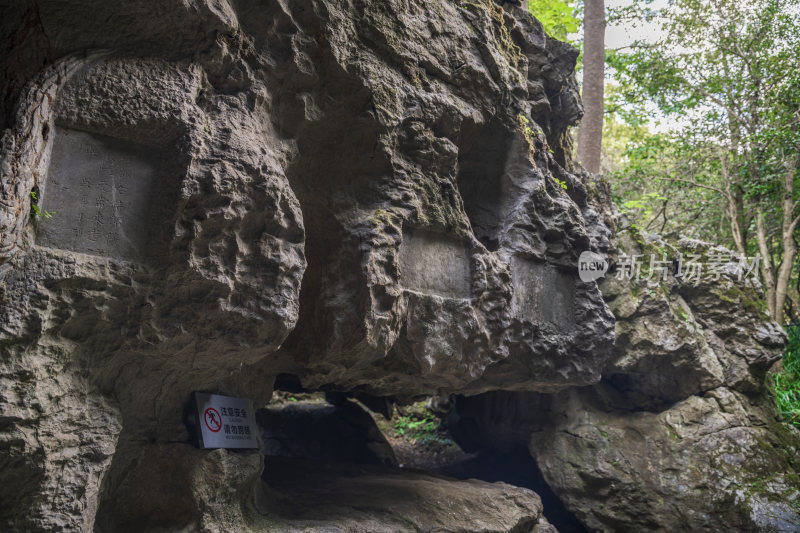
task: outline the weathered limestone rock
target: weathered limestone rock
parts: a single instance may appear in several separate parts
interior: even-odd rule
[[[233,524],[241,515],[212,512],[198,474],[206,469],[245,468],[244,479],[259,467],[234,455],[193,452],[173,461],[190,440],[182,417],[191,390],[207,390],[266,401],[276,374],[293,373],[308,388],[406,398],[425,393],[478,392],[499,389],[551,391],[596,382],[612,348],[613,321],[596,285],[579,281],[574,266],[582,250],[607,248],[609,231],[587,199],[585,178],[572,172],[566,131],[582,114],[573,73],[577,50],[546,37],[540,25],[522,10],[485,0],[425,2],[418,0],[291,1],[223,0],[125,2],[30,0],[3,7],[0,35],[6,51],[0,61],[0,375],[5,391],[0,398],[1,529],[34,531],[177,527],[156,495],[168,490],[182,524],[202,523],[207,530],[246,530]],[[161,479],[174,473],[191,481],[177,488]],[[31,216],[36,204],[53,218]],[[140,496],[150,478],[154,494]],[[223,476],[236,486],[239,473]]]
[[[192,390],[215,389],[265,398],[271,383],[267,373],[249,375],[254,381],[248,390],[240,369],[276,350],[296,321],[299,287],[304,268],[302,219],[298,205],[274,156],[260,150],[262,123],[238,102],[226,102],[205,114],[196,104],[200,70],[188,65],[182,68],[161,60],[108,59],[97,62],[67,58],[43,73],[46,79],[67,80],[60,89],[55,85],[32,85],[33,104],[22,98],[17,125],[5,131],[3,183],[9,193],[3,205],[11,207],[35,187],[46,210],[58,211],[52,218],[32,223],[26,206],[4,237],[13,243],[3,271],[4,298],[0,308],[0,341],[6,350],[1,375],[17,394],[4,396],[1,409],[8,424],[2,438],[18,448],[19,432],[27,428],[25,457],[38,457],[37,464],[24,463],[31,489],[3,500],[4,511],[19,530],[91,530],[103,477],[109,470],[124,469],[141,453],[119,442],[189,441],[182,419],[183,406]],[[209,130],[216,112],[239,124],[235,131]],[[45,438],[52,423],[58,427],[54,438]],[[83,439],[94,444],[77,446]]]
[[[781,328],[766,315],[758,280],[738,274],[739,260],[728,250],[695,241],[680,241],[676,250],[655,239],[645,243],[632,228],[619,234],[620,248],[633,253],[655,253],[657,258],[675,256],[676,251],[705,265],[714,262],[719,275],[688,281],[670,274],[660,283],[620,281],[611,277],[601,285],[618,322],[615,356],[604,372],[608,382],[589,391],[576,391],[553,399],[550,422],[532,435],[530,449],[550,485],[589,528],[604,531],[700,529],[754,531],[786,531],[800,528],[800,480],[796,471],[800,460],[800,433],[778,423],[773,399],[764,386],[766,371],[781,357],[785,337]]]
[[[254,495],[261,483],[260,476],[263,470],[263,458],[257,451],[199,450],[187,443],[164,443],[136,449],[140,453],[128,466],[129,471],[118,479],[110,479],[116,486],[115,494],[106,493],[101,505],[93,531],[102,532],[181,531],[200,531],[204,533],[225,533],[233,531],[248,531],[245,526],[252,507],[248,508],[248,502],[254,501]]]
[[[575,51],[546,38],[534,20],[521,15],[516,20],[490,2],[392,3],[359,2],[351,6],[326,6],[318,11],[295,9],[291,15],[302,31],[297,38],[310,62],[307,78],[291,78],[301,94],[286,126],[298,139],[298,153],[287,172],[303,207],[308,261],[298,323],[279,354],[297,363],[286,370],[301,376],[305,385],[315,387],[332,383],[344,390],[359,387],[372,394],[411,396],[432,391],[487,390],[498,386],[540,389],[596,381],[595,363],[607,356],[611,320],[593,286],[580,283],[573,274],[577,254],[592,245],[580,211],[586,206],[584,185],[564,168],[563,153],[549,148],[562,146],[567,125],[579,117],[578,111],[562,112],[562,101],[575,92],[571,74]],[[588,318],[567,329],[543,312],[536,298],[514,298],[525,287],[512,281],[512,267],[519,262],[530,276],[550,268],[564,274],[564,299],[577,316]],[[520,117],[534,116],[534,101],[560,118],[527,127]],[[268,39],[264,13],[246,17],[256,41]],[[305,30],[321,25],[330,47]],[[363,109],[356,121],[341,110]],[[553,178],[569,183],[566,193]]]
[[[738,280],[738,262],[728,250],[695,241],[681,241],[675,248],[657,239],[644,239],[631,229],[619,233],[620,248],[630,254],[656,254],[656,258],[695,254],[704,265],[712,256],[718,265],[719,278],[690,281],[675,277],[671,262],[667,280],[619,280],[613,271],[601,286],[617,320],[615,353],[605,369],[602,383],[553,394],[497,392],[458,400],[456,412],[449,416],[456,438],[470,449],[507,448],[525,443],[551,489],[587,528],[593,531],[792,531],[800,529],[800,431],[778,422],[774,401],[765,384],[766,371],[783,353],[784,333],[765,313],[759,281]]]
[[[635,282],[612,275],[601,283],[601,288],[616,317],[616,347],[614,356],[603,375],[618,389],[625,393],[627,401],[644,407],[671,403],[725,384],[743,392],[760,392],[766,371],[781,355],[785,337],[779,325],[769,320],[762,298],[762,291],[758,280],[737,273],[739,259],[729,250],[696,241],[681,241],[676,248],[660,241],[645,242],[632,228],[619,234],[620,249],[644,255],[645,266],[649,269],[650,253],[657,258],[684,256],[684,264],[718,265],[719,277],[706,273],[698,280],[687,282],[671,274],[663,281],[658,273],[651,276],[652,280]]]
[[[553,533],[557,532],[541,514],[541,500],[532,491],[500,483],[489,483],[476,480],[463,481],[406,470],[389,470],[378,467],[358,467],[285,459],[272,459],[267,461],[264,484],[260,488],[255,505],[262,516],[255,518],[254,529],[265,531],[298,532],[329,532],[368,531],[372,533],[408,533],[426,531],[485,533]]]
[[[776,422],[771,398],[748,396],[725,387],[718,387],[701,396],[693,395],[663,411],[656,412],[610,409],[601,397],[605,385],[595,391],[559,393],[552,401],[555,423],[531,435],[530,449],[549,485],[573,513],[590,529],[596,531],[692,531],[706,528],[713,531],[794,531],[800,527],[800,480],[794,467],[800,457],[800,437]]]
[[[714,283],[686,284],[672,277],[652,286],[606,281],[602,289],[577,279],[577,257],[586,250],[617,255],[608,184],[573,167],[567,130],[583,114],[573,74],[577,50],[546,37],[540,25],[522,10],[490,0],[278,0],[147,0],[135,2],[28,0],[5,5],[0,20],[0,130],[0,529],[12,531],[242,531],[341,530],[546,531],[538,498],[528,490],[375,469],[326,471],[306,461],[280,460],[263,467],[261,454],[195,450],[183,420],[191,390],[210,390],[266,402],[277,374],[292,374],[307,388],[378,399],[493,392],[460,399],[455,426],[473,447],[527,444],[551,487],[589,528],[612,531],[721,529],[766,531],[797,528],[797,435],[778,425],[762,380],[783,346],[782,333],[759,311],[758,288],[739,285],[726,272]],[[645,251],[672,252],[668,245],[621,234],[620,243]],[[726,253],[697,243],[682,243],[700,254]],[[30,216],[35,206],[52,217]]]

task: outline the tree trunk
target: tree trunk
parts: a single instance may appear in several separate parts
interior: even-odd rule
[[[746,255],[746,241],[739,222],[741,209],[741,203],[737,201],[733,191],[733,186],[731,180],[730,160],[727,152],[723,152],[720,157],[721,167],[724,184],[724,193],[726,205],[725,210],[730,224],[732,237],[738,252],[743,255]]]
[[[762,209],[759,206],[756,213],[756,232],[759,251],[761,258],[762,273],[763,275],[768,309],[770,316],[776,319],[775,281],[772,269],[771,258],[766,237],[766,231]]]
[[[773,317],[782,325],[784,317],[784,306],[786,299],[797,250],[794,238],[794,233],[800,220],[800,216],[793,219],[794,206],[793,191],[794,176],[800,159],[800,155],[796,155],[788,166],[784,179],[782,202],[782,248],[783,255],[775,285],[775,310]]]
[[[585,0],[584,35],[583,80],[582,94],[585,111],[580,127],[578,137],[578,157],[583,167],[590,172],[597,174],[600,170],[602,147],[603,113],[604,109],[604,71],[605,61],[604,40],[606,23],[604,5],[604,0]]]

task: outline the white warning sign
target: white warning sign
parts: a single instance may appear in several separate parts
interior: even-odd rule
[[[200,448],[258,448],[257,430],[254,421],[251,402],[245,398],[237,398],[207,393],[194,392],[194,396],[197,414],[199,443]]]

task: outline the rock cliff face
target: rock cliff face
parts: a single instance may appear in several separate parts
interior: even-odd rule
[[[781,331],[758,314],[755,294],[731,284],[710,287],[666,282],[655,291],[606,281],[603,290],[617,324],[596,282],[581,282],[576,266],[581,252],[615,253],[608,185],[572,166],[567,130],[583,114],[573,74],[577,51],[545,36],[540,24],[522,9],[488,0],[149,0],[133,2],[25,0],[2,3],[0,87],[0,527],[4,531],[551,531],[537,496],[527,489],[369,467],[315,468],[288,457],[265,462],[260,453],[196,450],[184,419],[191,391],[212,391],[267,402],[276,380],[381,404],[427,394],[457,394],[465,444],[501,447],[520,442],[529,447],[547,482],[570,510],[591,529],[780,528],[796,522],[795,436],[778,430],[762,385],[765,371],[781,352]],[[304,445],[275,440],[289,456]],[[269,427],[274,415],[264,410],[260,420]],[[376,452],[376,462],[392,464],[391,457]]]
[[[575,267],[580,252],[607,248],[609,232],[587,200],[586,184],[572,172],[566,130],[582,115],[573,75],[576,50],[546,37],[540,24],[522,10],[488,1],[339,0],[216,0],[117,2],[4,1],[0,35],[3,40],[0,167],[0,377],[4,387],[0,402],[0,518],[3,530],[102,531],[166,529],[246,530],[249,513],[268,513],[269,505],[251,506],[263,465],[258,455],[201,452],[192,448],[182,416],[191,390],[207,390],[265,401],[278,374],[298,376],[305,387],[402,399],[428,393],[476,393],[496,389],[551,391],[596,382],[612,348],[613,319],[596,285],[579,281]],[[485,531],[519,531],[536,523],[539,509],[533,504],[519,519]]]

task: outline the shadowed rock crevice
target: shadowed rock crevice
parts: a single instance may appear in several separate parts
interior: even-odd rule
[[[397,466],[397,462],[391,447],[382,434],[369,414],[352,401],[344,401],[335,406],[324,403],[296,402],[280,406],[268,406],[256,412],[256,421],[261,431],[262,453],[265,457],[280,457],[343,463]],[[272,474],[265,469],[265,476]]]
[[[544,517],[561,533],[587,533],[588,531],[564,505],[546,483],[538,467],[531,457],[525,446],[518,446],[506,451],[484,450],[476,458],[447,466],[440,470],[440,473],[460,479],[478,479],[489,482],[503,482],[515,486],[531,489],[541,497]]]
[[[495,118],[482,127],[472,124],[463,125],[459,140],[458,176],[457,180],[459,192],[464,203],[465,210],[476,238],[491,252],[497,251],[499,247],[510,184],[505,176],[508,152],[513,149],[512,141],[513,135],[499,119]]]

